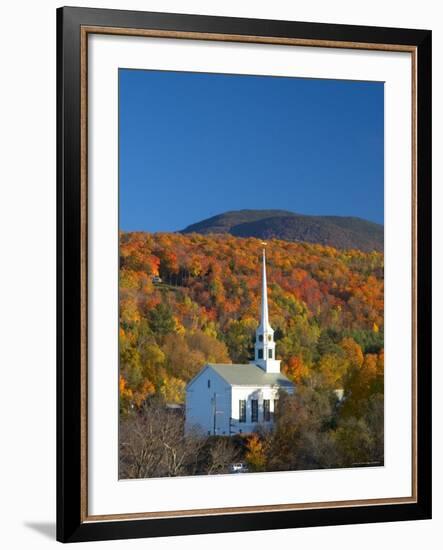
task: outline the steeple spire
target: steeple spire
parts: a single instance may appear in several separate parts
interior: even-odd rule
[[[269,325],[268,307],[267,290],[266,264],[266,253],[265,248],[263,248],[262,267],[262,287],[261,310],[261,326],[266,329]]]
[[[260,323],[256,331],[255,352],[254,363],[260,367],[268,373],[280,373],[280,361],[275,359],[275,352],[274,331],[270,325],[269,321],[267,287],[266,264],[266,253],[263,247],[262,260],[262,284],[261,307],[261,312]],[[262,243],[265,248],[266,243]]]

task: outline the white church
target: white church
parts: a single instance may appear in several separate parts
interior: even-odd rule
[[[260,324],[256,331],[254,360],[247,364],[206,364],[200,372],[186,385],[186,416],[185,429],[188,434],[193,429],[197,429],[208,435],[228,436],[243,433],[250,433],[256,431],[258,427],[271,428],[280,389],[290,393],[294,392],[294,384],[280,372],[280,361],[275,359],[274,331],[269,323],[268,310],[266,268],[266,255],[263,249],[261,313]]]

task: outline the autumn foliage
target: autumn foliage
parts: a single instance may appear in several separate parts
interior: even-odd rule
[[[259,240],[252,238],[239,238],[228,235],[121,233],[120,238],[120,392],[122,413],[138,406],[152,394],[162,396],[167,402],[180,403],[184,401],[186,383],[208,362],[247,362],[252,356],[254,332],[257,326],[259,309],[261,245]],[[268,293],[271,324],[275,330],[277,357],[282,360],[282,370],[297,383],[308,380],[313,374],[333,389],[344,388],[355,395],[361,397],[381,388],[383,375],[383,307],[384,301],[383,254],[379,252],[366,253],[356,250],[344,251],[321,245],[270,240],[267,249]]]

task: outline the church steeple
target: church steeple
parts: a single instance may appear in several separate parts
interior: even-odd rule
[[[266,255],[265,248],[263,248],[262,269],[262,286],[261,309],[261,325],[265,331],[267,329],[273,331],[269,324],[268,306],[267,293],[267,287],[266,264]]]
[[[266,373],[280,373],[280,361],[275,359],[275,352],[274,331],[269,323],[267,288],[266,265],[266,255],[265,248],[263,248],[262,269],[262,286],[260,323],[256,331],[255,352],[254,363],[263,369]]]

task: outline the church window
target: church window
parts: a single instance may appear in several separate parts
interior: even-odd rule
[[[270,349],[268,351],[268,358],[271,359],[273,358],[273,351],[274,350]]]
[[[251,400],[251,422],[254,422],[252,423],[258,422],[258,400],[254,399],[255,400]]]
[[[271,420],[270,407],[270,401],[269,399],[265,399],[263,402],[263,418],[264,422],[268,422]]]
[[[245,423],[246,421],[246,400],[239,400],[239,422]]]
[[[211,386],[211,382],[210,379],[208,379],[207,384],[208,388],[212,387]]]
[[[263,342],[263,336],[261,333],[259,336],[259,341],[262,342]]]
[[[263,359],[263,349],[258,349],[258,359]]]

